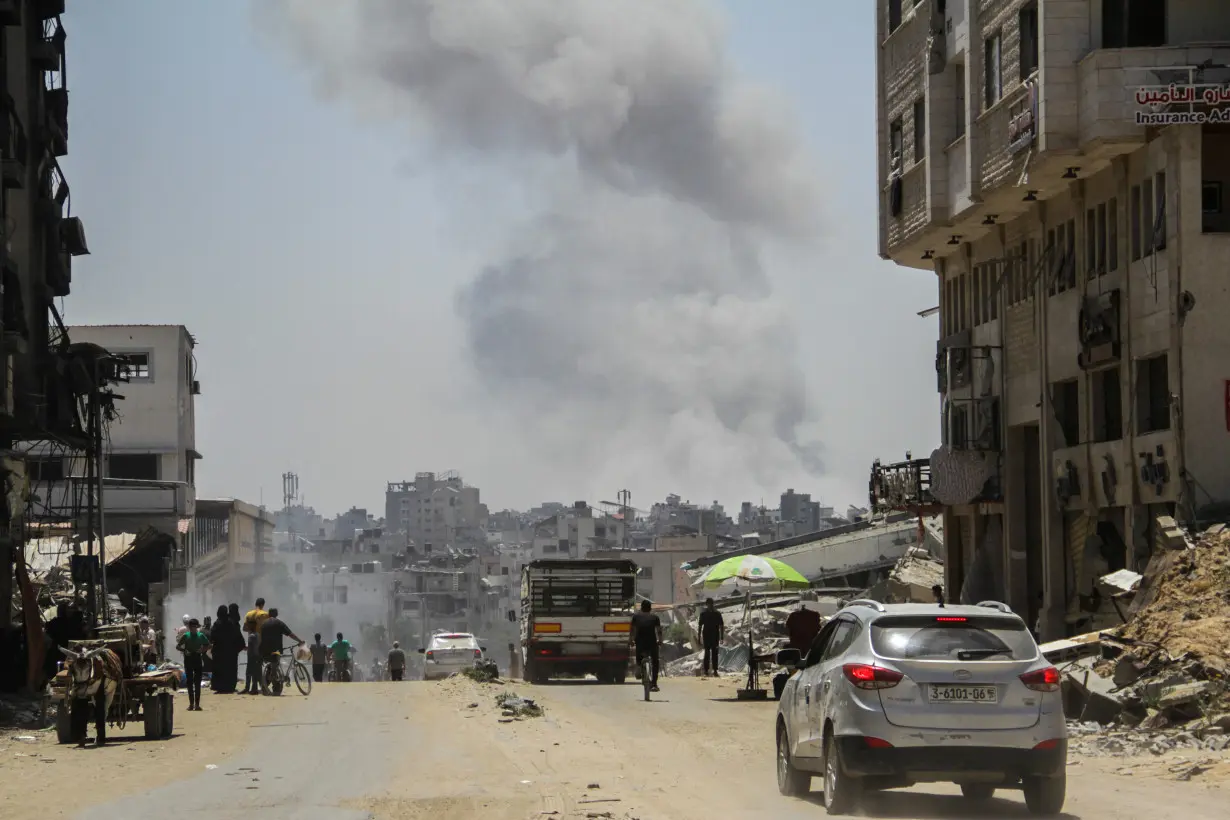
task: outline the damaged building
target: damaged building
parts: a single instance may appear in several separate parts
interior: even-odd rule
[[[942,415],[941,446],[926,459],[931,500],[942,508],[948,549],[947,584],[954,598],[1004,600],[1049,639],[1082,633],[1108,605],[1095,579],[1122,569],[1143,572],[1174,520],[1190,525],[1220,515],[1230,494],[1229,380],[1226,375],[1224,270],[1230,261],[1230,213],[1223,194],[1230,181],[1230,132],[1223,124],[1230,63],[1230,5],[1207,3],[1134,2],[1129,17],[1119,2],[877,2],[877,98],[879,242],[881,256],[936,277],[939,331],[934,365]]]

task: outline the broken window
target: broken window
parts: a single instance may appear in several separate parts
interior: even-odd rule
[[[914,159],[916,163],[922,161],[926,155],[926,129],[925,98],[920,98],[914,102],[913,111],[913,141]]]
[[[1105,370],[1098,371],[1093,374],[1091,399],[1093,423],[1093,440],[1098,442],[1113,441],[1120,439],[1123,433],[1122,426],[1121,387],[1119,368],[1113,367]]]
[[[1119,256],[1118,237],[1118,204],[1117,197],[1111,199],[1107,206],[1106,233],[1106,272],[1112,272],[1118,269]]]
[[[160,480],[159,469],[160,456],[156,454],[111,454],[108,459],[108,475],[112,478],[134,480]]]
[[[1077,380],[1067,380],[1052,384],[1052,397],[1053,411],[1065,441],[1064,446],[1071,447],[1080,443],[1079,389]]]
[[[1102,0],[1102,48],[1130,48],[1159,47],[1167,44],[1167,0]]]
[[[1170,390],[1168,378],[1168,356],[1163,354],[1151,358],[1138,360],[1136,364],[1136,408],[1138,433],[1143,434],[1170,429]]]
[[[129,353],[118,356],[119,364],[118,370],[120,377],[130,381],[141,380],[147,380],[151,378],[150,353]]]
[[[1143,232],[1142,245],[1143,256],[1151,256],[1155,248],[1153,228],[1154,222],[1153,179],[1146,176],[1141,185],[1141,208],[1140,223]]]
[[[900,169],[903,164],[903,123],[900,117],[890,123],[889,136],[889,148],[890,152],[889,161],[889,165],[890,169]]]
[[[1022,82],[1029,78],[1039,67],[1038,7],[1036,2],[1031,2],[1021,9],[1018,16],[1020,39],[1020,78]]]
[[[985,108],[990,110],[1002,97],[1003,90],[1002,67],[1002,31],[997,31],[985,40],[984,47],[984,72]]]
[[[1131,261],[1138,261],[1142,257],[1141,212],[1141,186],[1137,185],[1131,187],[1130,198],[1130,229]]]
[[[966,96],[966,77],[964,63],[955,63],[955,91],[956,105],[955,140],[965,136],[967,111]]]
[[[1153,227],[1152,236],[1154,249],[1159,251],[1166,249],[1166,175],[1163,170],[1155,175],[1155,214],[1152,223]]]
[[[45,456],[29,459],[27,463],[27,472],[29,481],[33,483],[42,482],[62,481],[66,478],[65,463],[64,459],[60,457]]]
[[[902,22],[902,10],[903,4],[902,0],[888,0],[888,30],[890,33],[898,28]]]

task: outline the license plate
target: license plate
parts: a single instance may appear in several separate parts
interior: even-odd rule
[[[930,689],[930,701],[935,702],[960,703],[979,703],[996,704],[998,699],[998,688],[994,686],[966,685],[947,685],[931,684]]]

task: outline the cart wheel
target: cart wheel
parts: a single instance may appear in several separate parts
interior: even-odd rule
[[[162,738],[168,738],[172,737],[174,728],[174,697],[169,693],[163,693],[157,696],[159,701],[162,720]]]
[[[71,700],[67,698],[59,701],[57,705],[56,726],[57,741],[61,744],[67,744],[72,742]]]
[[[144,737],[151,740],[158,739],[162,736],[162,711],[159,700],[156,696],[148,695],[142,700],[142,706],[144,721]]]

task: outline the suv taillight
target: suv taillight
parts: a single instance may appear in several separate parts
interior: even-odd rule
[[[1060,673],[1054,666],[1021,675],[1020,679],[1025,686],[1033,691],[1046,692],[1054,692],[1060,690]]]
[[[434,656],[434,652],[431,650],[427,650],[425,654],[425,658],[429,660],[432,660]]]
[[[845,664],[842,669],[847,680],[857,688],[865,690],[877,690],[895,687],[904,677],[902,673],[886,668],[862,664]]]
[[[475,649],[474,652],[474,657],[479,660],[482,656],[482,654],[481,649]]]

